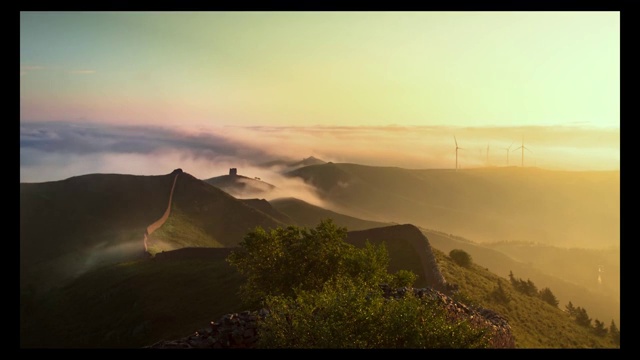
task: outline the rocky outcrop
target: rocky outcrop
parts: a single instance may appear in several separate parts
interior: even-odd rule
[[[493,310],[480,307],[473,308],[466,305],[455,300],[441,292],[431,288],[406,288],[393,289],[386,285],[381,285],[385,297],[390,298],[390,297],[399,298],[405,295],[408,291],[412,291],[417,297],[434,301],[442,306],[451,320],[467,320],[475,327],[489,330],[492,334],[491,339],[491,347],[496,348],[515,348],[515,340],[512,334],[510,326],[507,319]]]
[[[359,231],[349,231],[347,238],[348,242],[360,247],[364,246],[366,241],[377,243],[388,241],[402,242],[408,242],[418,256],[422,267],[422,272],[417,274],[427,280],[428,286],[447,293],[451,293],[457,290],[457,286],[448,283],[440,271],[434,256],[428,239],[416,226],[409,224],[404,224],[377,228]]]
[[[148,347],[149,348],[172,349],[211,348],[211,349],[226,348],[254,348],[258,339],[258,335],[257,322],[269,314],[268,310],[263,309],[259,311],[245,311],[241,313],[226,314],[217,321],[211,321],[209,326],[197,331],[193,334],[184,338],[175,340],[163,341],[159,342]]]
[[[197,331],[193,334],[182,339],[161,341],[146,348],[167,349],[177,348],[181,349],[200,348],[255,348],[259,337],[258,328],[258,322],[270,314],[266,308],[258,311],[247,311],[240,313],[228,314],[223,316],[217,321],[211,321],[210,325]],[[508,320],[490,309],[480,308],[472,308],[454,300],[440,291],[429,288],[406,288],[392,289],[387,285],[380,285],[386,298],[399,298],[411,291],[418,297],[428,301],[434,301],[442,307],[452,321],[461,320],[466,320],[476,327],[486,329],[492,333],[491,342],[491,348],[515,348],[515,343]]]

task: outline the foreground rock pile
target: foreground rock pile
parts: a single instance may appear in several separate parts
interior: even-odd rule
[[[265,308],[258,311],[245,311],[241,313],[226,314],[216,321],[211,321],[210,325],[197,331],[193,334],[181,339],[165,341],[161,341],[148,347],[165,349],[176,348],[184,349],[193,348],[255,348],[258,338],[257,322],[269,315],[269,311]],[[466,319],[476,326],[489,329],[493,333],[491,345],[495,348],[514,348],[515,344],[507,319],[491,310],[482,308],[471,308],[454,300],[440,291],[429,288],[405,288],[393,289],[386,285],[380,285],[386,298],[399,298],[405,295],[408,291],[412,291],[418,297],[432,300],[441,304],[453,320]]]
[[[429,288],[403,288],[393,289],[387,285],[381,285],[384,296],[388,298],[392,297],[399,298],[405,295],[408,291],[412,291],[417,297],[429,299],[440,303],[452,320],[457,320],[466,319],[476,327],[489,329],[493,334],[491,342],[491,346],[495,348],[515,348],[515,340],[512,334],[510,326],[507,319],[494,311],[489,309],[479,307],[473,308],[454,300],[450,297],[439,291]]]

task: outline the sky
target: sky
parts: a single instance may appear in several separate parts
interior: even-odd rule
[[[117,12],[21,12],[20,17],[20,77],[21,181],[39,181],[74,175],[74,171],[122,171],[114,165],[97,166],[97,159],[83,160],[87,153],[72,153],[87,163],[65,173],[50,173],[71,150],[58,142],[48,143],[47,152],[34,146],[34,128],[53,134],[85,127],[135,139],[141,128],[176,139],[213,136],[238,147],[262,149],[261,154],[299,158],[314,155],[330,160],[416,168],[448,167],[452,160],[453,135],[467,144],[465,166],[500,165],[507,160],[497,158],[498,149],[525,140],[535,155],[530,165],[559,169],[619,169],[620,89],[620,15],[616,12]],[[159,143],[150,154],[133,145],[128,151],[111,146],[94,155],[152,156],[164,151],[182,152],[192,144],[147,137],[146,141]],[[257,162],[239,148],[230,156],[212,144],[208,162],[221,160]],[[486,162],[486,148],[493,143],[496,158]]]

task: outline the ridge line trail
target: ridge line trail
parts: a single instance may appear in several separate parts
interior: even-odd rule
[[[166,210],[162,217],[147,227],[144,234],[144,249],[147,254],[148,252],[148,243],[150,239],[150,235],[164,224],[169,217],[172,203],[172,198],[175,187],[179,173],[176,173],[172,187],[170,193],[168,205]]]

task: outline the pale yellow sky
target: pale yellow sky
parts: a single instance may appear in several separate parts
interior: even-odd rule
[[[54,120],[129,124],[196,125],[337,126],[436,125],[459,126],[515,126],[585,124],[590,126],[619,128],[620,41],[619,12],[242,12],[36,13],[22,12],[20,25],[21,121]]]

